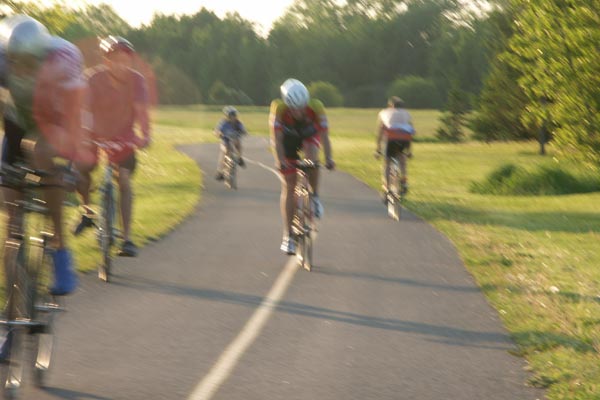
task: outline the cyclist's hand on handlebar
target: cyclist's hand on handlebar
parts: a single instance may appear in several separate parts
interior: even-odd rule
[[[333,159],[327,159],[325,165],[328,170],[334,170],[336,165]]]
[[[283,171],[291,168],[292,166],[290,163],[285,160],[281,160],[277,162],[278,169],[281,171]]]
[[[150,136],[146,136],[142,137],[136,137],[135,144],[138,148],[143,149],[144,149],[150,146],[151,144],[151,140]]]

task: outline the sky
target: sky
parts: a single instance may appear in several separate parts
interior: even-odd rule
[[[150,22],[154,13],[159,12],[166,14],[194,14],[203,7],[215,12],[219,17],[223,17],[226,13],[236,11],[244,18],[258,24],[258,30],[267,34],[273,22],[283,14],[286,8],[292,4],[294,0],[272,0],[268,1],[262,0],[83,0],[78,3],[97,4],[105,3],[111,5],[116,12],[131,25],[135,27]]]

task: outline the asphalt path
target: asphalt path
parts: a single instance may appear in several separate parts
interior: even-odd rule
[[[496,315],[466,270],[451,243],[431,226],[405,211],[400,222],[389,220],[376,192],[345,173],[323,171],[321,197],[326,209],[315,246],[313,273],[298,269],[293,258],[280,253],[281,227],[279,208],[280,184],[264,139],[252,138],[245,143],[248,167],[239,173],[239,190],[233,191],[213,179],[217,145],[188,146],[181,149],[197,161],[205,173],[201,202],[192,216],[163,239],[142,249],[137,259],[116,259],[114,282],[105,284],[91,274],[83,276],[80,290],[66,299],[68,311],[58,318],[56,359],[46,390],[34,389],[28,381],[22,398],[102,400],[113,399],[217,399],[238,400],[287,399],[325,400],[342,399],[499,399],[542,399],[545,393],[525,386],[528,377],[524,360],[508,353],[515,348]]]

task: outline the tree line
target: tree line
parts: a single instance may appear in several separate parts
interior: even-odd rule
[[[221,18],[205,7],[192,15],[177,16],[157,14],[149,24],[136,28],[129,26],[110,6],[104,5],[72,9],[60,4],[43,8],[34,2],[5,1],[1,5],[10,12],[26,12],[40,19],[55,33],[77,43],[93,42],[95,37],[110,34],[126,35],[152,67],[158,88],[158,100],[163,104],[224,103],[265,105],[278,95],[278,86],[285,78],[293,76],[305,82],[328,106],[381,107],[390,94],[401,95],[410,108],[438,108],[448,110],[447,122],[452,126],[444,132],[450,139],[460,137],[460,125],[468,125],[479,139],[490,141],[539,138],[542,143],[552,137],[564,152],[582,158],[595,165],[600,165],[600,28],[600,2],[596,0],[371,0],[296,0],[275,23],[266,37],[260,35],[255,25],[235,12]],[[90,63],[96,62],[93,51],[84,51]]]

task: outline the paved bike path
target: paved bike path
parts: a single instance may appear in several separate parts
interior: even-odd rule
[[[296,271],[290,285],[267,322],[215,392],[214,399],[542,399],[543,392],[526,387],[525,361],[508,354],[513,347],[494,310],[488,305],[447,240],[429,225],[407,213],[399,223],[389,219],[375,192],[343,172],[323,172],[322,199],[326,210],[315,246],[315,272]],[[25,399],[186,399],[252,317],[289,259],[280,252],[279,182],[273,173],[253,163],[239,173],[239,189],[233,192],[212,179],[216,154],[216,145],[185,147],[205,172],[202,202],[192,217],[164,239],[143,249],[138,259],[117,259],[115,281],[107,286],[91,275],[83,277],[81,291],[68,299],[68,312],[59,319],[56,363],[48,391],[28,390]],[[264,139],[254,138],[246,142],[247,158],[269,165],[273,164]]]

